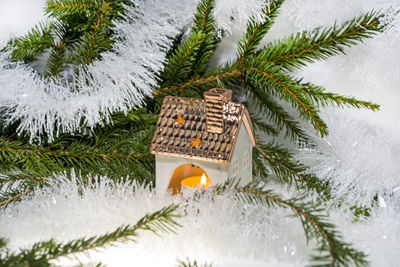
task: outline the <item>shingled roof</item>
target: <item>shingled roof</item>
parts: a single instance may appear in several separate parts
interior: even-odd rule
[[[224,89],[214,88],[204,93],[205,99],[200,99],[170,96],[165,97],[163,102],[150,149],[153,154],[157,154],[183,158],[190,158],[205,161],[221,163],[230,163],[234,148],[239,132],[241,125],[244,124],[254,145],[255,145],[255,140],[250,117],[244,105],[239,103],[231,102],[232,91],[228,89]]]

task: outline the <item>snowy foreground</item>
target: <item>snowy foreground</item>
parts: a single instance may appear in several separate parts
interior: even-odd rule
[[[197,203],[186,203],[180,198],[167,195],[156,195],[144,188],[135,188],[130,184],[115,184],[103,177],[79,195],[77,181],[67,181],[59,174],[59,181],[48,188],[36,191],[35,195],[10,206],[0,213],[0,236],[8,238],[13,249],[25,247],[35,242],[53,237],[61,241],[108,232],[124,224],[133,224],[144,215],[172,203],[188,204],[188,215],[179,219],[181,225],[176,234],[164,233],[159,236],[143,231],[135,242],[121,244],[91,253],[89,258],[84,255],[78,257],[86,263],[100,261],[111,266],[175,266],[177,261],[188,258],[203,263],[212,263],[216,266],[305,266],[313,248],[313,244],[307,245],[301,225],[296,218],[288,217],[290,211],[245,205],[226,195],[211,200],[206,198]],[[355,224],[347,206],[330,212],[331,221],[338,226],[345,240],[367,253],[372,266],[397,266],[400,248],[400,111],[398,103],[400,96],[400,52],[398,45],[400,38],[400,18],[396,19],[393,28],[371,40],[347,50],[347,56],[339,56],[310,66],[295,75],[325,86],[328,90],[381,104],[382,110],[376,113],[364,111],[330,109],[323,113],[331,133],[324,140],[315,137],[315,147],[298,149],[298,158],[310,167],[309,171],[331,181],[335,193],[353,203],[369,205],[372,197],[379,194],[379,207],[374,207],[369,218]],[[12,73],[0,72],[0,105],[24,104],[12,114],[16,118],[30,113],[24,127],[34,135],[42,122],[34,119],[50,114],[63,114],[57,122],[65,123],[65,130],[73,130],[80,118],[82,109],[88,111],[93,125],[101,119],[97,114],[111,104],[111,109],[123,109],[122,95],[117,95],[114,87],[104,98],[88,90],[86,95],[68,95],[56,96],[57,86],[51,92],[55,95],[35,94],[42,89],[40,82],[35,82],[30,69],[18,68]],[[330,25],[336,20],[340,22],[374,8],[400,7],[400,1],[352,0],[287,0],[280,16],[266,42],[300,30]],[[121,33],[129,34],[135,45],[131,47],[121,46],[121,55],[137,54],[136,61],[124,61],[115,55],[106,56],[105,64],[115,64],[112,74],[116,80],[127,69],[133,69],[143,81],[143,91],[154,81],[147,73],[138,73],[143,62],[154,69],[160,68],[165,52],[154,44],[150,48],[140,42],[155,35],[144,25],[131,32],[126,24],[120,26]],[[218,47],[218,55],[213,60],[215,64],[230,60],[237,53],[234,49],[248,16],[260,6],[261,0],[219,0],[216,10],[217,23],[232,34]],[[41,18],[41,9],[35,8],[43,4],[45,0],[0,0],[0,42],[12,36],[22,34]],[[166,21],[165,15],[174,16],[173,23],[183,23],[190,20],[196,1],[174,0],[172,7],[183,4],[185,8],[174,8],[173,12],[163,12],[159,9],[168,7],[170,1],[159,2],[147,0],[145,13]],[[170,34],[177,30],[179,25],[157,26]],[[283,188],[273,188],[278,192],[290,196],[296,193]],[[101,75],[104,65],[93,66],[94,72]],[[76,105],[60,104],[58,98],[74,103],[77,98]],[[101,93],[108,80],[95,89]],[[233,14],[237,19],[234,24],[228,19]],[[63,259],[62,263],[68,266],[74,263]],[[6,64],[0,57],[0,65]],[[154,27],[154,20],[148,23]],[[150,54],[154,56],[145,62]],[[13,83],[9,83],[11,74]]]
[[[121,225],[133,224],[148,212],[153,212],[167,205],[174,203],[182,205],[178,213],[185,209],[187,215],[177,220],[183,227],[176,229],[176,233],[163,233],[159,236],[149,232],[140,232],[137,242],[122,243],[91,253],[89,258],[84,253],[77,256],[84,263],[93,263],[100,261],[109,266],[176,266],[178,260],[195,259],[202,263],[212,263],[216,266],[303,266],[307,264],[308,256],[312,251],[313,245],[307,246],[301,224],[297,218],[289,217],[291,211],[248,205],[234,200],[233,196],[227,195],[210,198],[206,197],[198,202],[187,202],[179,197],[173,197],[169,195],[156,195],[144,188],[137,188],[129,184],[116,184],[104,177],[100,178],[80,195],[80,185],[59,175],[56,182],[49,188],[38,190],[33,198],[11,206],[0,214],[1,227],[0,236],[9,238],[13,249],[24,247],[35,242],[48,239],[65,240],[111,232]],[[351,214],[344,210],[334,210],[331,214],[331,221],[336,224],[348,241],[354,243],[355,247],[368,253],[373,266],[396,266],[398,262],[400,227],[399,229],[400,214],[387,202],[388,207],[372,211],[370,220],[353,224]],[[77,261],[62,258],[58,263],[68,267]],[[287,191],[282,188],[272,187],[277,191]],[[291,196],[295,192],[286,192],[285,196]]]

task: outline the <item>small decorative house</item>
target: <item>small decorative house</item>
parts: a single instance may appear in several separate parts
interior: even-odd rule
[[[242,184],[252,181],[252,149],[255,144],[255,138],[249,114],[244,105],[239,103],[231,102],[232,91],[228,89],[214,88],[204,93],[204,99],[169,96],[164,98],[153,139],[151,143],[151,152],[156,155],[156,188],[158,192],[164,192],[170,189],[175,194],[180,192],[182,180],[188,177],[197,177],[206,176],[208,181],[213,184],[223,183],[229,178],[240,178]]]

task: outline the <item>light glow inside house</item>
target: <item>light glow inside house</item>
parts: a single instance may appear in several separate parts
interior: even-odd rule
[[[214,88],[204,92],[204,99],[170,96],[166,96],[163,102],[150,149],[152,153],[156,155],[156,191],[161,192],[169,191],[176,195],[181,191],[182,181],[192,177],[190,184],[194,187],[201,185],[201,178],[204,174],[206,178],[206,187],[224,182],[229,178],[240,178],[241,183],[245,184],[251,181],[252,177],[251,159],[252,149],[255,144],[255,138],[249,114],[244,105],[231,101],[232,93],[230,89]]]

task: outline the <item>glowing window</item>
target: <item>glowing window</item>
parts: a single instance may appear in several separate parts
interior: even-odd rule
[[[172,194],[176,194],[180,193],[181,189],[181,181],[186,178],[192,176],[200,176],[203,174],[205,174],[209,180],[209,178],[206,172],[200,167],[196,165],[192,164],[183,164],[176,168],[173,173],[170,179],[169,185],[168,186],[168,190],[172,190]]]

